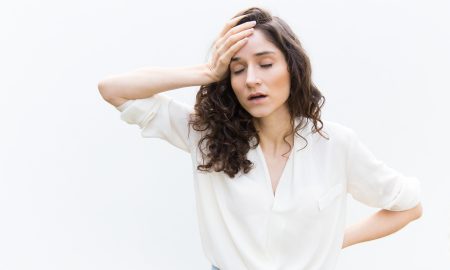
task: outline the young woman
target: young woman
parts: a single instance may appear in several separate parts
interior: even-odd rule
[[[118,108],[124,121],[140,126],[142,137],[162,138],[192,156],[198,219],[204,252],[214,269],[228,270],[303,269],[334,269],[341,249],[354,244],[379,238],[391,234],[421,216],[420,185],[416,178],[405,176],[376,159],[360,140],[353,130],[340,124],[320,119],[320,110],[324,102],[324,97],[311,80],[311,64],[297,37],[286,23],[266,10],[254,7],[240,12],[227,23],[214,44],[212,56],[207,63],[191,67],[171,68],[150,67],[106,78],[99,83],[99,90],[105,100]],[[380,208],[373,216],[345,229],[346,193],[368,206]],[[200,85],[194,109],[161,93],[169,89]]]

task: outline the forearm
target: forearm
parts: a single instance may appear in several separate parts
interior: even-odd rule
[[[203,85],[213,82],[211,78],[210,71],[206,64],[201,64],[201,65],[182,67],[147,67],[121,74],[109,76],[99,82],[98,88],[103,97],[120,97],[126,99],[139,99],[149,97],[158,93],[174,89],[192,86]]]
[[[397,211],[381,210],[367,218],[346,228],[342,248],[344,248],[359,243],[377,239],[391,234],[399,230],[405,226],[410,222],[420,217],[422,212],[421,204],[420,204],[414,208],[404,211]]]

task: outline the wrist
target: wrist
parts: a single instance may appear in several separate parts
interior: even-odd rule
[[[215,77],[209,64],[210,63],[206,63],[202,65],[201,66],[203,75],[206,80],[206,81],[203,85],[209,84],[217,81],[217,77],[216,79]]]

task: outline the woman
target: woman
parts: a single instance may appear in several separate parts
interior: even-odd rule
[[[421,216],[420,185],[416,178],[404,176],[375,158],[359,139],[353,130],[340,124],[320,119],[320,110],[324,102],[324,97],[311,81],[311,64],[297,37],[283,20],[256,6],[240,12],[227,23],[215,42],[212,56],[206,64],[189,67],[173,68],[150,67],[107,78],[99,82],[99,90],[105,100],[118,108],[124,121],[140,126],[142,137],[161,138],[191,155],[193,163],[198,220],[205,255],[212,264],[212,269],[232,270],[297,269],[334,269],[340,250],[354,244],[379,238],[393,233]],[[381,209],[371,217],[345,229],[346,193],[364,204]],[[160,92],[200,84],[194,108],[170,98]]]

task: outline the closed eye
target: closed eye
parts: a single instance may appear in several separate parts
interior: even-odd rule
[[[261,67],[265,68],[269,68],[273,65],[271,64],[267,64],[265,65],[261,65]],[[241,69],[241,70],[233,72],[233,74],[237,74],[241,73],[244,69]]]

